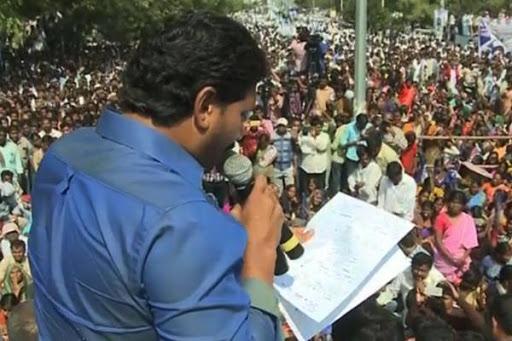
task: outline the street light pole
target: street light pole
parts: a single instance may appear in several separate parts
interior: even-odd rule
[[[356,33],[355,60],[355,93],[354,112],[356,115],[366,112],[366,58],[367,42],[366,38],[367,30],[367,0],[356,0]]]

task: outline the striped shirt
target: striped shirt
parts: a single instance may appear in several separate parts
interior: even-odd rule
[[[272,135],[272,140],[273,144],[277,150],[277,156],[275,160],[274,164],[277,169],[281,171],[288,169],[292,166],[294,154],[293,149],[293,143],[291,135],[288,131],[287,133],[282,136],[276,133]]]

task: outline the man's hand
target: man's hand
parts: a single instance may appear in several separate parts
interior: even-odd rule
[[[276,249],[280,240],[281,228],[284,221],[284,215],[275,190],[267,182],[265,177],[261,176],[256,178],[253,189],[242,208],[239,204],[233,209],[232,214],[236,218],[246,227],[248,235],[248,240],[244,258],[244,264],[242,272],[243,277],[248,278],[256,278],[264,281],[271,285],[273,281],[276,255]]]
[[[297,237],[301,244],[303,244],[307,242],[312,239],[314,234],[314,230],[310,230],[304,227],[294,227],[290,230],[292,230],[293,234]]]

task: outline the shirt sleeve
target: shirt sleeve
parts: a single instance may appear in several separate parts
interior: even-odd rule
[[[4,281],[8,265],[8,256],[1,261],[0,262],[0,279],[1,283],[0,285],[4,283]]]
[[[376,191],[378,187],[382,177],[382,172],[380,168],[377,164],[372,164],[367,167],[371,167],[371,172],[367,179],[366,180],[365,187],[369,189],[374,190]]]
[[[401,284],[403,280],[403,275],[399,274],[393,281],[386,286],[383,292],[379,295],[377,299],[377,303],[380,305],[385,305],[392,301],[392,300],[397,298],[400,292]]]
[[[440,213],[435,220],[434,224],[434,228],[435,230],[441,232],[443,235],[447,227],[447,223],[446,218],[444,213]]]
[[[349,138],[351,127],[349,126],[347,126],[343,131],[341,134],[339,141],[340,148],[341,147],[343,147],[349,143]]]
[[[320,153],[327,151],[328,148],[330,143],[329,137],[327,134],[323,133],[321,133],[315,140],[315,145],[317,152],[322,152]]]
[[[315,143],[312,137],[308,135],[309,136],[301,136],[299,140],[299,144],[301,152],[304,154],[312,154],[316,152],[315,147]]]
[[[246,243],[246,231],[233,219],[206,203],[196,202],[173,209],[166,214],[157,226],[148,233],[146,255],[142,255],[141,270],[142,286],[152,313],[154,326],[161,339],[178,340],[182,339],[193,340],[278,340],[280,336],[279,330],[277,300],[272,288],[267,284],[255,279],[242,281],[240,275]]]
[[[410,221],[414,220],[414,213],[416,202],[416,186],[414,182],[412,181],[410,185],[408,186],[406,196],[407,194],[407,200],[405,200],[403,209],[404,211],[404,218]]]
[[[18,150],[17,149],[15,154],[16,156],[15,163],[16,161],[16,172],[19,174],[23,174],[24,172],[23,166],[21,158],[21,156]]]
[[[385,193],[387,189],[387,184],[386,177],[382,177],[379,188],[378,195],[378,207],[380,208],[384,208],[385,206]]]
[[[340,128],[339,127],[336,131],[334,138],[331,144],[331,149],[333,153],[335,153],[337,152],[340,145],[340,139],[342,135],[344,129]]]
[[[356,178],[355,178],[357,171],[356,171],[352,173],[347,179],[348,186],[350,191],[353,192],[355,190]]]
[[[466,250],[469,250],[474,248],[478,246],[478,239],[476,227],[474,221],[474,220],[470,215],[466,214],[465,213],[466,223],[466,231],[463,242],[463,245]]]

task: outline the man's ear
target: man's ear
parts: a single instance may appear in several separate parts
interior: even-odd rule
[[[217,91],[212,86],[208,86],[201,89],[197,94],[194,101],[193,112],[193,116],[194,122],[197,128],[202,131],[205,131],[209,129],[212,123],[212,117],[215,111],[219,110],[219,106],[217,96]]]

